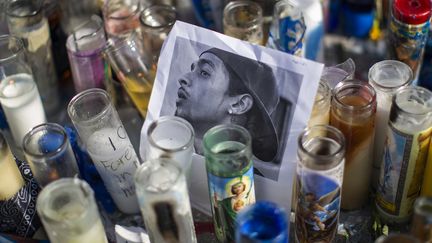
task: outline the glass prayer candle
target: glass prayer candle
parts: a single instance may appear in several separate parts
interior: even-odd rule
[[[1,79],[0,86],[0,101],[14,139],[16,146],[21,147],[24,136],[31,128],[42,123],[46,122],[45,114],[39,93],[33,78],[31,70],[24,61],[24,49],[22,41],[14,36],[0,36],[0,68],[0,75]]]
[[[409,86],[398,90],[393,98],[382,160],[376,199],[377,210],[383,222],[390,223],[400,223],[407,222],[412,214],[414,201],[419,195],[422,183],[429,145],[432,132],[432,92],[424,88],[413,86]]]
[[[270,29],[269,39],[267,45],[272,48],[279,50],[298,56],[302,56],[305,32],[306,32],[306,26],[303,14],[300,8],[291,1],[287,0],[283,0],[276,3],[274,7],[274,14],[272,23]]]
[[[254,2],[247,0],[242,0],[240,1],[232,1],[227,4],[224,9],[223,14],[223,24],[224,34],[230,36],[259,45],[263,44],[263,13],[262,9],[260,5]]]
[[[393,0],[392,5],[391,18],[389,26],[388,41],[390,58],[401,61],[409,65],[412,70],[414,75],[414,79],[413,83],[416,85],[417,83],[419,72],[423,58],[425,46],[427,41],[430,23],[431,11],[431,0],[417,0],[413,1],[399,0]]]
[[[92,15],[98,14],[100,10],[98,0],[78,0],[73,1],[67,0],[59,0],[59,4],[61,11],[62,16],[61,19],[60,24],[63,31],[66,35],[70,35],[80,26],[85,23],[90,19]]]
[[[254,204],[246,208],[239,213],[237,218],[236,241],[238,243],[287,243],[289,239],[288,222],[285,211],[272,202],[263,201],[259,201]]]
[[[344,185],[342,189],[342,208],[348,210],[360,209],[364,204],[368,198],[369,192],[370,177],[372,172],[374,128],[376,108],[376,94],[372,86],[365,82],[354,80],[346,80],[338,84],[333,91],[330,120],[330,125],[336,127],[344,134],[346,143],[346,152],[345,157],[346,159],[344,171]]]
[[[94,197],[94,192],[85,181],[75,178],[63,178],[47,185],[40,193],[37,199],[37,210],[51,243],[76,243],[80,242],[103,243],[108,243],[105,233]]]
[[[344,136],[337,128],[327,125],[319,125],[308,128],[299,135],[298,142],[298,150],[297,154],[299,162],[297,164],[296,198],[297,198],[295,231],[296,237],[296,242],[333,242],[338,226],[341,198],[341,189],[344,175],[345,153],[346,146]]]
[[[41,187],[45,186],[49,183],[64,177],[73,177],[78,175],[78,168],[76,160],[68,139],[66,132],[62,126],[54,123],[45,123],[32,128],[26,135],[23,140],[23,147],[24,153],[36,180]]]
[[[373,164],[372,185],[375,189],[379,181],[378,180],[385,140],[391,105],[393,96],[398,89],[404,86],[410,85],[413,79],[413,75],[410,67],[402,62],[394,60],[386,60],[379,62],[372,66],[369,71],[369,82],[375,89],[377,97],[377,110],[375,118],[375,130],[374,149]]]
[[[414,214],[412,222],[411,230],[411,234],[422,242],[432,242],[432,197],[420,197],[416,199],[414,206]]]
[[[152,65],[149,54],[148,56],[143,47],[141,38],[136,32],[132,32],[130,35],[124,38],[112,38],[108,40],[106,50],[105,48],[105,53],[110,63],[118,78],[121,82],[135,105],[142,116],[145,117],[151,93],[156,72],[156,67]]]
[[[207,175],[214,226],[217,239],[221,242],[234,242],[235,238],[236,218],[238,212],[243,208],[256,202],[255,198],[252,155],[251,148],[251,137],[249,133],[245,128],[235,125],[219,125],[212,128],[205,133],[203,140],[204,154],[205,154]]]
[[[432,140],[431,140],[429,148],[428,157],[425,169],[425,171],[423,179],[423,185],[421,191],[421,195],[423,196],[432,197]]]
[[[104,81],[111,78],[110,69],[106,61],[103,56],[103,48],[105,47],[106,41],[102,19],[95,15],[77,29],[68,37],[66,45],[67,46],[69,61],[71,68],[75,89],[78,93],[89,88],[104,88]]]
[[[308,126],[311,127],[315,125],[328,125],[330,117],[331,91],[326,81],[322,80],[321,80],[319,84],[318,90],[316,95],[313,107],[311,116],[308,123]]]
[[[136,29],[138,29],[140,25],[139,20],[140,4],[140,0],[105,0],[103,8],[103,16],[105,25],[105,29],[109,37],[120,37],[128,34]]]
[[[156,66],[162,46],[162,45],[172,28],[176,20],[177,16],[175,8],[169,5],[152,5],[142,11],[140,15],[141,30],[143,37],[145,52],[152,56],[152,63]]]
[[[45,110],[48,114],[52,114],[56,112],[60,105],[60,99],[57,88],[57,78],[53,58],[51,47],[51,41],[48,22],[43,12],[43,0],[12,0],[8,2],[6,10],[9,29],[10,33],[22,39],[25,45],[27,60],[32,70],[33,75],[42,99]]]
[[[13,155],[12,154],[7,143],[2,134],[0,134],[0,201],[5,201],[13,197],[24,185],[24,181],[18,168]]]
[[[151,242],[157,243],[161,242],[178,243],[185,242],[192,243],[197,242],[189,199],[186,181],[183,170],[174,163],[176,162],[165,158],[148,161],[140,166],[135,175],[135,185],[142,214],[149,237]]]
[[[111,99],[105,90],[95,89],[89,89],[78,94],[71,100],[68,106],[68,113],[81,139],[86,146],[88,152],[107,189],[120,211],[131,214],[139,212],[139,209],[133,180],[133,176],[140,163],[127,134],[117,112],[111,103]]]

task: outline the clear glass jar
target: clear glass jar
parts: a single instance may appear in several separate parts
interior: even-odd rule
[[[107,33],[108,37],[121,37],[129,34],[139,28],[140,25],[139,20],[139,13],[141,9],[140,0],[105,0],[102,12],[103,12],[103,16],[105,25],[105,29]]]
[[[14,157],[11,152],[7,143],[2,134],[0,134],[0,201],[5,201],[13,197],[24,185],[24,181],[15,161]]]
[[[239,1],[232,1],[227,4],[224,9],[223,14],[223,24],[224,34],[246,41],[259,45],[263,44],[263,13],[262,9],[260,5],[254,2],[247,0],[241,0]]]
[[[337,232],[339,216],[341,196],[341,189],[344,175],[345,153],[346,145],[344,136],[339,130],[334,127],[326,125],[319,125],[308,128],[299,135],[298,142],[298,150],[297,154],[299,162],[297,164],[296,201],[297,199],[295,232],[296,236],[296,242],[332,242]]]
[[[376,106],[376,94],[374,88],[366,82],[355,80],[346,80],[338,84],[333,91],[330,119],[330,125],[336,127],[345,135],[346,147],[344,176],[342,192],[342,208],[347,210],[360,209],[366,202],[368,198],[371,173],[372,172],[374,129]]]
[[[100,10],[98,0],[76,0],[72,1],[68,0],[59,0],[59,3],[62,15],[60,23],[61,27],[63,31],[67,35],[71,35],[79,27],[90,19],[92,15],[98,14]]]
[[[331,91],[326,81],[322,80],[321,80],[319,84],[317,94],[315,97],[315,99],[310,119],[309,118],[308,126],[311,127],[317,125],[327,125],[329,124],[330,114],[331,92]]]
[[[36,205],[38,213],[50,240],[53,243],[66,243],[81,242],[104,243],[108,243],[105,233],[94,197],[94,192],[86,182],[76,178],[63,178],[47,185],[39,194]]]
[[[110,67],[109,67],[107,62],[103,56],[103,52],[106,42],[105,32],[104,32],[102,19],[94,14],[91,19],[84,23],[72,32],[68,37],[66,44],[68,55],[76,92],[80,92],[90,88],[105,88],[105,81],[111,79]]]
[[[432,131],[432,92],[424,88],[415,86],[409,86],[398,90],[393,98],[382,160],[376,199],[377,210],[380,216],[382,221],[389,223],[403,223],[408,221],[412,213],[415,199],[419,196],[423,178]]]
[[[53,114],[57,112],[60,106],[60,98],[58,92],[57,77],[55,69],[51,47],[51,41],[48,22],[43,12],[43,0],[13,0],[8,2],[6,9],[9,29],[11,34],[22,39],[25,45],[27,60],[32,70],[33,75],[42,99],[45,110],[47,114]]]
[[[217,239],[221,242],[234,242],[235,238],[235,224],[238,211],[247,206],[255,203],[255,197],[252,156],[251,147],[251,137],[248,131],[243,127],[236,125],[219,125],[212,128],[205,133],[203,140],[204,153],[206,161],[206,166],[211,205],[215,230]]]
[[[189,199],[185,175],[182,168],[178,167],[175,161],[165,158],[158,158],[160,159],[150,160],[140,166],[135,175],[135,182],[139,202],[146,229],[148,231],[151,242],[185,242],[192,243],[197,242]]]
[[[23,44],[21,40],[13,36],[5,35],[0,37],[0,69],[0,75],[1,79],[0,86],[0,101],[11,131],[16,146],[21,147],[24,136],[32,127],[46,122],[46,118],[41,99],[37,88],[33,78],[31,70],[25,61],[25,52]]]
[[[432,242],[432,197],[420,197],[416,199],[414,206],[414,214],[412,222],[411,230],[411,234],[422,242]]]
[[[163,43],[167,37],[173,26],[177,18],[176,8],[168,5],[152,5],[141,12],[140,16],[141,30],[143,38],[144,43],[144,47],[148,55],[151,55],[152,63],[155,65],[157,65],[158,60]]]
[[[372,185],[375,189],[377,185],[384,146],[391,105],[393,96],[399,88],[410,85],[413,79],[413,74],[411,69],[409,66],[402,62],[394,60],[384,60],[373,65],[369,70],[369,82],[375,89],[377,97],[377,110],[375,120],[375,130],[374,149],[373,166]]]
[[[71,100],[68,106],[68,113],[81,139],[85,145],[89,154],[107,189],[119,210],[128,214],[138,213],[139,209],[133,180],[133,176],[140,163],[140,162],[131,143],[117,112],[111,103],[111,99],[105,90],[95,89],[89,89],[78,94]]]
[[[31,168],[35,178],[39,185],[43,187],[49,183],[64,177],[74,177],[79,175],[78,167],[73,150],[70,145],[65,129],[60,125],[53,123],[45,123],[32,128],[26,135],[23,140],[23,149],[27,160]]]

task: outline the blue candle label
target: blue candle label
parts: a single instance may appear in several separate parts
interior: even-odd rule
[[[414,134],[407,134],[400,131],[393,127],[390,123],[387,133],[387,137],[385,143],[378,188],[377,201],[378,206],[387,213],[400,217],[406,217],[411,214],[414,202],[419,195],[427,157],[429,141],[432,133],[432,127],[421,132]]]
[[[251,166],[247,172],[241,176],[235,177],[221,177],[208,173],[208,180],[211,203],[216,236],[222,242],[233,242],[235,238],[235,220],[238,212],[245,207],[254,203],[255,203],[255,196],[253,176],[253,166]]]
[[[296,226],[296,237],[299,242],[331,242],[337,231],[340,205],[341,191],[341,184],[344,166],[342,162],[340,165],[328,171],[321,173],[305,168],[298,170],[296,189],[297,195]]]

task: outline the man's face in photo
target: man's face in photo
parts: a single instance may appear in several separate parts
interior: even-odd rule
[[[218,57],[211,53],[205,53],[201,55],[200,59],[191,65],[191,71],[182,76],[179,80],[180,87],[178,90],[176,104],[177,106],[176,115],[184,118],[189,121],[198,122],[208,122],[227,115],[227,113],[229,106],[228,101],[229,75],[223,62]]]

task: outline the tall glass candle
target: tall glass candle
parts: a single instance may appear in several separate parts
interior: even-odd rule
[[[75,89],[78,93],[89,88],[104,88],[104,81],[111,78],[110,69],[106,61],[103,56],[103,48],[105,47],[106,41],[105,32],[104,32],[102,19],[95,15],[77,29],[68,37],[66,45],[68,52],[69,61],[71,68]]]
[[[13,155],[12,154],[7,143],[2,134],[0,134],[0,201],[4,201],[9,199],[13,197],[24,185],[24,181],[18,168]]]
[[[177,17],[176,9],[169,5],[152,5],[142,11],[140,15],[141,30],[143,37],[145,52],[152,56],[152,63],[156,65],[158,60],[162,45],[164,41],[167,37],[175,22]]]
[[[411,234],[413,235],[422,242],[432,242],[432,197],[420,197],[416,199],[414,206],[414,214],[412,222],[411,230]]]
[[[158,119],[151,124],[147,132],[148,145],[147,152],[147,160],[159,158],[169,158],[174,161],[181,168],[185,171],[186,175],[189,175],[192,161],[192,155],[194,151],[194,130],[190,123],[180,117],[164,116]]]
[[[135,175],[135,179],[136,189],[140,206],[146,229],[149,235],[151,242],[158,243],[166,242],[167,243],[178,243],[185,242],[192,243],[197,242],[189,199],[186,181],[183,169],[175,165],[175,161],[164,158],[148,161],[140,166]]]
[[[86,146],[87,150],[104,182],[107,189],[119,210],[125,213],[138,213],[139,209],[133,180],[133,176],[140,163],[116,110],[114,108],[107,92],[100,89],[89,89],[76,95],[70,102],[68,106],[68,113],[82,140]]]
[[[105,29],[109,37],[121,37],[130,33],[139,28],[140,25],[139,20],[140,4],[140,0],[105,0],[102,11],[105,25]]]
[[[402,62],[394,60],[385,60],[380,62],[379,62],[372,66],[369,71],[369,82],[375,89],[377,97],[377,110],[375,118],[375,132],[374,147],[373,166],[372,185],[375,189],[377,187],[381,162],[383,153],[390,110],[392,98],[396,91],[400,88],[411,84],[413,78],[413,74],[409,66]]]
[[[259,201],[254,204],[246,208],[239,213],[237,218],[236,239],[236,243],[287,243],[289,239],[288,221],[289,222],[288,218],[284,210],[271,202],[263,201]]]
[[[318,90],[315,99],[313,107],[311,116],[309,120],[308,125],[310,127],[317,125],[328,125],[330,117],[331,91],[326,81],[322,80],[321,80],[319,84]]]
[[[234,242],[235,238],[235,230],[237,213],[243,208],[256,202],[255,197],[252,156],[251,147],[251,137],[248,131],[244,128],[240,126],[229,124],[231,125],[219,125],[212,128],[205,133],[203,140],[203,144],[206,161],[206,166],[210,200],[212,209],[214,227],[217,239],[221,242]]]
[[[35,178],[39,185],[43,187],[49,183],[64,177],[73,177],[78,175],[78,166],[67,136],[65,129],[60,125],[53,123],[45,123],[32,128],[26,135],[23,140],[23,149],[27,160],[31,168]]]
[[[376,199],[377,210],[383,222],[398,223],[407,222],[412,214],[414,201],[419,196],[432,132],[432,92],[424,88],[413,86],[401,88],[393,97],[393,98],[382,160]]]
[[[333,91],[333,95],[331,107],[330,124],[338,129],[344,134],[346,142],[346,159],[344,173],[344,185],[342,189],[342,208],[349,210],[358,209],[362,207],[368,198],[369,192],[370,177],[372,172],[374,129],[376,106],[376,94],[372,86],[365,82],[354,80],[346,80],[338,84]]]
[[[43,0],[12,0],[8,2],[6,10],[9,29],[11,34],[23,39],[27,53],[28,62],[33,72],[34,78],[39,90],[45,110],[49,114],[55,113],[59,107],[60,103],[60,99],[57,88],[57,80],[51,47],[51,41],[48,22],[43,12]]]
[[[223,24],[224,34],[246,41],[259,45],[263,44],[264,39],[263,30],[263,11],[260,5],[254,2],[247,0],[242,0],[238,1],[232,1],[227,4],[224,9],[223,14]]]
[[[94,192],[85,181],[75,178],[63,178],[47,185],[40,193],[37,200],[37,210],[51,243],[76,243],[80,242],[103,243],[108,243],[105,233],[94,197]]]
[[[0,101],[14,139],[16,146],[21,147],[23,139],[28,130],[37,125],[46,122],[45,114],[39,93],[33,78],[31,70],[25,62],[23,42],[15,37],[6,35],[0,37],[0,69]]]
[[[346,145],[344,136],[339,130],[334,127],[326,125],[319,125],[308,128],[299,135],[298,142],[298,157],[297,170],[296,197],[297,199],[295,233],[297,242],[332,242],[337,231],[341,199],[341,189],[344,175],[345,153]]]
[[[156,67],[152,65],[151,56],[145,52],[140,35],[133,31],[131,34],[123,38],[110,38],[107,43],[107,47],[105,51],[110,64],[123,85],[135,105],[142,116],[145,117],[152,89],[156,71]]]

